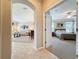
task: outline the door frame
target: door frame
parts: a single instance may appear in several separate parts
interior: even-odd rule
[[[46,48],[46,13],[50,10],[54,8],[60,4],[63,3],[64,0],[60,0],[54,4],[48,8],[48,9],[43,12],[43,47]]]
[[[37,32],[37,13],[36,15],[37,11],[36,13],[36,7],[29,1],[25,1],[27,2],[23,2],[22,4],[24,4],[31,8],[33,10],[34,14],[34,43],[33,41],[34,44],[33,46],[36,50],[37,48],[37,34],[36,36]],[[16,3],[20,3],[22,2],[17,2],[19,1],[15,2]],[[11,25],[11,31],[12,29],[12,24],[9,25]],[[11,1],[11,7],[13,3],[12,4],[12,0]],[[12,46],[12,42],[11,40],[11,44]],[[10,22],[12,23],[12,21]],[[11,9],[11,11],[12,11],[12,10]],[[12,51],[11,52],[12,54]]]
[[[37,50],[37,34],[36,36],[37,32],[37,13],[36,15],[37,12],[35,7],[31,2],[27,1],[23,3],[21,3],[26,5],[29,7],[33,10],[34,14],[34,39],[33,44],[33,48]],[[12,39],[11,41],[11,56],[12,56]],[[9,25],[11,25],[11,35],[12,33],[12,24]],[[13,3],[12,4],[12,0],[11,1],[11,7]],[[20,3],[22,2],[18,2]],[[11,22],[12,23],[12,19]],[[17,3],[17,2],[16,1],[16,3]],[[12,11],[12,10],[11,9],[11,11]],[[11,58],[12,58],[12,57],[11,57]]]

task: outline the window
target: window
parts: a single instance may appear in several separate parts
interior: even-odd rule
[[[65,22],[66,33],[67,32],[74,32],[74,22]]]

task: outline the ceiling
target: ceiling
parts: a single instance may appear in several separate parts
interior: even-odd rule
[[[59,20],[63,19],[61,20],[65,19],[74,18],[76,15],[76,0],[64,0],[64,1],[54,8],[50,10],[50,15],[52,16],[52,20],[58,20],[59,18]]]
[[[12,6],[12,21],[14,21],[18,23],[24,23],[22,24],[26,23],[24,24],[28,23],[26,24],[33,23],[34,23],[34,13],[33,9],[26,5],[21,3],[13,3]]]

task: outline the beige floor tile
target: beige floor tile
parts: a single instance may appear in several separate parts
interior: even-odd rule
[[[12,59],[60,59],[58,58],[54,55],[49,53],[47,50],[43,49],[39,50],[35,50],[33,47],[33,44],[31,43],[25,43],[21,42],[23,43],[19,42],[12,42]]]

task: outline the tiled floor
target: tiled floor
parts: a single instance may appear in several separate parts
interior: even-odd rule
[[[12,42],[12,59],[60,59],[58,58],[54,55],[48,52],[47,50],[43,49],[39,50],[35,50],[33,47],[33,43],[26,43],[22,41],[21,43],[21,40],[19,41],[14,40],[16,41]],[[17,40],[19,40],[18,38]]]
[[[31,37],[29,36],[21,36],[23,37],[12,38],[12,42],[16,42],[27,43],[31,43],[35,40],[31,39]]]

